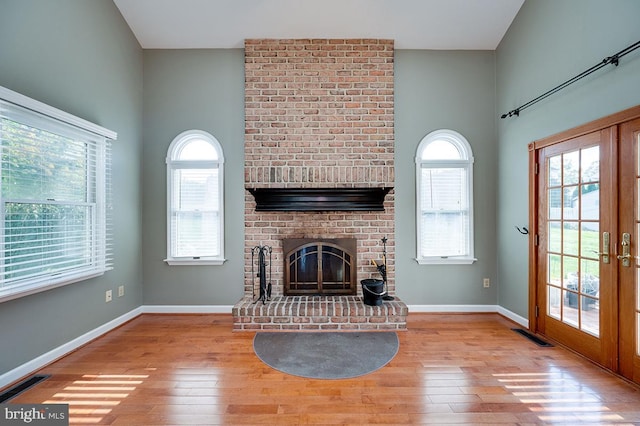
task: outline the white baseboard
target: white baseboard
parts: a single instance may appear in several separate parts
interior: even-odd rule
[[[497,305],[408,305],[409,312],[430,313],[474,313],[497,312]]]
[[[143,313],[175,314],[201,314],[216,313],[231,314],[233,306],[231,305],[143,305],[141,308]]]
[[[529,320],[513,312],[506,309],[501,306],[497,306],[498,310],[498,313],[528,329],[529,325]]]
[[[142,313],[142,309],[139,307],[92,330],[56,348],[1,375],[0,376],[0,389],[27,376],[56,360],[123,324],[138,316]]]
[[[521,316],[498,305],[408,305],[409,314],[410,312],[422,313],[498,313],[515,322],[523,326],[528,328],[528,320]]]

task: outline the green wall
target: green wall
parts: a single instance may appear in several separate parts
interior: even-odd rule
[[[496,194],[497,146],[495,127],[495,90],[494,51],[448,51],[398,50],[395,55],[395,184],[396,198],[396,281],[397,293],[404,302],[410,305],[495,305],[497,288],[496,276],[495,213]],[[461,133],[470,143],[474,156],[474,190],[475,256],[478,260],[470,265],[419,265],[416,261],[416,215],[415,156],[418,145],[423,137],[436,129],[449,129]],[[489,278],[493,284],[489,289],[483,287],[483,278]]]
[[[499,150],[497,228],[498,253],[499,305],[522,316],[528,316],[528,240],[517,233],[513,227],[525,225],[528,221],[528,143],[630,107],[640,104],[640,52],[637,51],[621,59],[619,67],[610,66],[599,71],[522,112],[520,116],[498,121]],[[497,116],[519,106],[584,71],[609,56],[640,40],[640,0],[526,0],[519,13],[496,52]]]
[[[197,50],[146,50],[144,54],[144,96],[143,227],[143,243],[144,303],[150,305],[233,305],[243,297],[244,240],[244,54],[242,49],[217,50]],[[188,129],[197,129],[209,132],[221,143],[225,158],[225,218],[225,256],[227,260],[222,266],[169,266],[163,260],[167,256],[166,225],[166,156],[169,145],[178,134]]]
[[[142,83],[143,63],[142,50],[111,0],[0,0],[0,85],[105,127],[118,133],[118,140],[113,144],[114,269],[101,277],[73,284],[0,304],[0,375],[105,323],[140,306],[142,302],[140,167],[142,144]],[[119,285],[126,285],[125,295],[105,304],[105,290],[116,290]]]

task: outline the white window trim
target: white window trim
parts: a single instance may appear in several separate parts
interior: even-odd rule
[[[223,265],[226,260],[224,256],[224,196],[224,159],[222,147],[218,140],[214,136],[207,132],[200,130],[187,130],[176,136],[169,146],[166,159],[167,169],[167,258],[163,260],[169,265],[174,266],[216,266]],[[191,168],[200,168],[204,166],[211,166],[219,168],[218,190],[220,195],[219,206],[220,228],[219,232],[220,256],[182,257],[171,257],[171,204],[173,188],[172,181],[172,165],[186,165]],[[218,160],[214,161],[186,161],[172,160],[171,156],[177,146],[192,138],[198,138],[206,140],[213,145],[218,154]]]
[[[447,129],[441,129],[432,132],[425,136],[418,145],[415,158],[416,170],[416,262],[421,265],[442,265],[471,264],[478,260],[474,256],[474,221],[473,208],[474,204],[473,199],[473,166],[474,160],[471,147],[466,138],[459,133],[455,131]],[[468,171],[467,176],[468,193],[469,197],[469,254],[465,256],[422,256],[420,252],[421,242],[421,223],[422,207],[420,202],[421,192],[421,170],[425,166],[450,167],[466,167]],[[422,160],[422,153],[428,144],[437,140],[446,140],[459,148],[459,150],[466,158],[462,160]]]
[[[111,140],[117,140],[117,133],[93,123],[78,117],[21,94],[10,90],[4,87],[0,86],[0,99],[14,104],[55,119],[77,127],[104,137]]]
[[[117,132],[108,129],[31,98],[4,87],[0,85],[0,100],[50,118],[65,124],[94,134],[106,139],[113,141],[117,140]],[[107,254],[103,270],[90,273],[86,271],[80,271],[76,274],[70,274],[59,280],[43,277],[16,287],[5,289],[0,289],[0,303],[49,290],[100,276],[107,270],[112,269],[110,258]],[[103,241],[108,244],[109,238],[106,234]],[[97,214],[104,215],[102,210]],[[98,250],[107,250],[103,247]],[[105,176],[98,176],[99,179]]]

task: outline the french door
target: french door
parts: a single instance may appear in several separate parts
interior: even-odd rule
[[[620,179],[619,214],[620,228],[624,236],[626,232],[633,236],[631,247],[623,247],[623,252],[628,249],[631,257],[628,266],[624,266],[624,260],[619,268],[619,346],[620,350],[619,373],[635,382],[640,384],[640,246],[639,242],[640,230],[640,118],[624,123],[620,127]]]
[[[629,110],[615,116],[614,124],[604,127],[605,119],[595,123],[596,131],[587,126],[532,144],[532,174],[531,199],[533,203],[532,223],[535,233],[531,243],[532,262],[531,289],[533,314],[529,319],[533,330],[571,348],[607,368],[640,383],[640,254],[638,240],[640,233],[640,118],[629,119]]]

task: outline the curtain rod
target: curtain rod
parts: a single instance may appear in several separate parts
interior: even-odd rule
[[[572,78],[524,104],[519,107],[501,115],[501,119],[514,116],[518,116],[521,111],[550,96],[581,79],[606,66],[611,64],[617,66],[619,65],[619,59],[639,48],[640,48],[640,40],[617,53],[604,59],[595,65]]]

